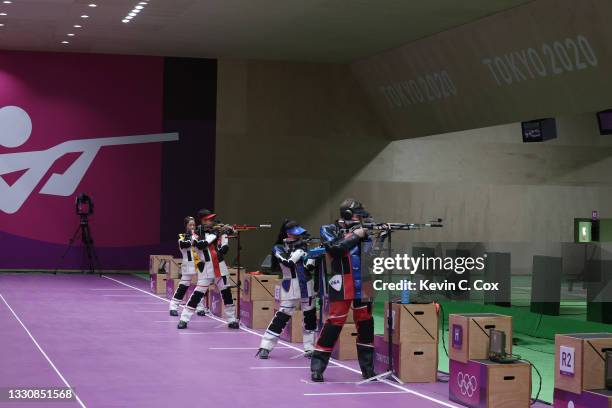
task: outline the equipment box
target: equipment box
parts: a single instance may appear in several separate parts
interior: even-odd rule
[[[181,272],[182,258],[173,258],[173,259],[170,264],[170,268],[168,272],[169,276],[169,278],[180,278]]]
[[[274,288],[279,279],[274,275],[261,275],[245,274],[242,283],[242,290],[241,299],[252,301],[274,301]]]
[[[564,408],[568,407],[579,408],[612,408],[612,390],[604,389],[600,390],[584,391],[580,394],[575,394],[568,391],[562,390],[555,388],[554,391],[554,395],[553,406],[556,408]]]
[[[237,276],[237,269],[235,268],[228,268],[229,275],[227,278],[227,284],[228,286],[237,287],[237,281],[238,283]],[[241,273],[244,274],[245,272],[243,268],[241,268]]]
[[[150,255],[149,272],[150,275],[160,274],[164,275],[169,275],[171,270],[170,269],[171,264],[174,263],[174,257],[171,255]]]
[[[487,360],[470,360],[466,363],[450,359],[449,364],[449,399],[453,401],[472,408],[529,408],[531,402],[530,398],[531,392],[531,368],[529,364],[520,362],[504,364],[497,363]]]
[[[172,299],[179,285],[180,279],[176,278],[174,279],[167,279],[166,284],[166,298],[168,299]]]
[[[392,303],[392,339],[394,344],[421,343],[438,342],[438,317],[436,307],[433,303],[425,304],[408,304]],[[386,319],[384,325],[385,340],[388,336],[388,325]],[[385,319],[388,316],[388,303],[385,303]]]
[[[556,334],[555,339],[555,388],[576,394],[580,394],[583,390],[592,390],[605,388],[604,380],[605,352],[612,349],[612,333],[583,333],[581,334]]]
[[[208,292],[209,296],[209,306],[210,312],[214,315],[218,317],[225,318],[224,313],[224,305],[223,298],[219,290],[215,286],[211,286]],[[231,288],[232,298],[235,306],[237,309],[237,288]]]
[[[404,382],[437,382],[438,350],[437,343],[428,342],[420,343],[403,343],[399,344],[393,343],[392,347],[393,363],[393,372]],[[385,373],[388,369],[388,344],[386,336],[376,335],[374,340],[375,352],[374,368],[376,373]]]
[[[256,301],[250,301],[241,297],[240,304],[240,320],[245,326],[254,329],[260,329],[267,328],[273,317],[274,313],[274,300]]]
[[[291,318],[281,333],[280,338],[281,340],[293,343],[303,343],[303,312],[300,310],[295,310]],[[275,307],[274,314],[275,314],[279,307]]]
[[[479,359],[488,359],[489,343],[489,335],[490,329],[494,329],[504,331],[508,340],[506,347],[506,353],[512,353],[512,318],[509,316],[491,313],[475,313],[471,314],[449,314],[449,358],[466,364],[468,360]]]
[[[150,289],[152,293],[159,295],[166,296],[166,288],[167,274],[151,274],[150,277]]]
[[[343,327],[340,334],[335,346],[331,354],[331,357],[338,360],[356,360],[357,358],[356,342],[357,336],[357,332],[356,325],[352,323],[346,323]]]
[[[180,279],[176,278],[172,279],[166,279],[166,299],[172,299],[176,290],[180,283]],[[195,287],[196,282],[196,278],[194,277],[191,282],[190,287],[191,290],[188,290],[183,299],[183,303],[187,302],[191,293]]]

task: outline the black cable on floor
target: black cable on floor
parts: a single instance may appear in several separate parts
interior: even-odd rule
[[[541,391],[542,385],[542,378],[541,374],[537,368],[531,361],[521,358],[521,361],[527,362],[536,372],[539,378],[539,385],[537,393],[535,398],[530,405],[534,405],[538,400]]]
[[[441,321],[442,329],[442,336],[441,334],[443,346],[446,356],[449,357],[448,351],[446,346],[445,339],[446,335],[444,327],[444,312],[442,304],[438,304],[440,307],[440,311],[442,315],[442,323]],[[442,378],[438,375],[437,380],[440,382],[448,383],[450,378],[450,374],[445,374],[448,376]]]
[[[444,311],[443,307],[441,303],[439,303],[440,309],[442,316],[442,323],[441,321],[442,327],[442,338],[443,346],[446,356],[449,357],[449,355],[445,340],[446,336],[445,326],[444,323],[445,319],[444,316]]]

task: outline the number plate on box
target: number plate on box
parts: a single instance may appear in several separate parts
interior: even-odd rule
[[[559,356],[559,360],[560,374],[568,376],[574,376],[574,365],[575,365],[574,361],[575,349],[571,347],[564,346],[560,346]]]
[[[463,328],[462,326],[457,324],[453,324],[452,329],[452,347],[456,349],[460,349],[462,348],[463,340]]]

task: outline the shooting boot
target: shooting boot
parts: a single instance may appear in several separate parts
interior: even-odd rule
[[[375,348],[358,344],[357,347],[358,360],[360,368],[361,369],[363,378],[366,379],[376,376],[373,366],[374,366],[374,349]]]
[[[311,378],[313,382],[323,382],[324,380],[323,374],[328,364],[330,357],[331,353],[327,352],[323,352],[318,350],[314,350],[311,357]]]

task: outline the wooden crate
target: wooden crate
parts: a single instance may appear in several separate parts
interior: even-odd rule
[[[151,274],[150,277],[150,289],[152,293],[159,295],[166,296],[166,286],[167,274]]]
[[[438,347],[437,343],[428,342],[420,343],[411,342],[413,343],[392,344],[393,364],[394,373],[404,382],[437,382],[438,353]],[[375,352],[375,372],[382,373],[388,371],[388,344],[386,336],[376,335],[374,340]]]
[[[438,315],[434,303],[424,304],[404,304],[394,303],[392,306],[392,340],[394,344],[419,343],[438,343]],[[388,325],[386,319],[388,315],[388,303],[385,303],[385,315],[384,327],[385,339],[388,335]]]
[[[274,275],[261,275],[245,274],[242,280],[242,288],[241,299],[252,301],[274,301],[274,288],[279,279]]]
[[[291,318],[281,333],[280,338],[281,340],[294,343],[303,343],[303,312],[300,310],[295,310]],[[278,310],[276,307],[274,313]]]
[[[223,298],[220,292],[216,287],[212,286],[208,291],[209,299],[209,308],[212,314],[218,317],[225,318],[224,313],[224,306]],[[232,288],[231,291],[234,304],[237,310],[237,288]]]
[[[255,329],[262,329],[267,328],[274,315],[274,300],[254,301],[250,301],[241,297],[240,304],[240,320],[247,327]]]
[[[555,339],[555,388],[578,394],[585,390],[605,389],[604,379],[605,349],[612,349],[612,333],[582,333],[580,334],[556,334]]]
[[[357,358],[356,342],[357,336],[357,332],[356,325],[352,323],[346,323],[343,327],[337,342],[332,352],[331,357],[340,360],[356,360]]]
[[[600,390],[584,391],[579,394],[575,394],[568,391],[562,390],[555,388],[554,393],[553,406],[563,408],[567,407],[580,408],[612,408],[612,390],[608,390],[604,389]]]
[[[529,364],[520,362],[507,364],[494,363],[488,360],[469,360],[465,363],[454,360],[449,360],[449,399],[453,401],[472,408],[530,408],[531,399],[531,368]]]
[[[149,270],[149,275],[163,274],[167,274],[166,275],[170,273],[170,266],[174,261],[174,257],[171,255],[150,255]]]
[[[487,359],[489,350],[489,329],[495,329],[505,331],[507,340],[506,349],[507,354],[512,352],[512,318],[509,316],[491,313],[474,313],[472,314],[449,314],[449,358],[464,363],[473,359]]]

